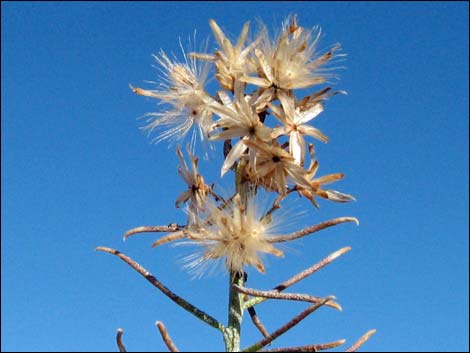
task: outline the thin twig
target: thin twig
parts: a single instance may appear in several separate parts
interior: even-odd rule
[[[343,339],[332,342],[321,344],[306,345],[302,346],[292,347],[276,348],[263,350],[260,352],[317,352],[322,350],[326,350],[335,348],[345,343],[346,339]]]
[[[186,237],[186,235],[185,231],[184,231],[180,230],[182,231],[177,231],[169,234],[159,239],[152,244],[151,247],[156,247],[158,246],[172,241],[181,239]]]
[[[161,335],[164,342],[170,351],[171,352],[180,352],[179,350],[174,343],[169,335],[167,330],[163,323],[157,320],[156,325]]]
[[[228,201],[226,200],[220,195],[213,190],[214,186],[214,184],[212,184],[209,189],[209,194],[211,194],[214,198],[216,202],[217,202],[221,201],[223,204],[227,204]]]
[[[313,233],[326,228],[342,223],[347,222],[355,222],[358,226],[359,222],[358,219],[354,217],[341,217],[334,219],[328,220],[313,226],[308,227],[299,231],[294,232],[290,234],[281,236],[275,236],[271,237],[268,241],[272,243],[284,242],[294,240]]]
[[[334,252],[316,264],[292,277],[274,288],[276,290],[282,291],[283,290],[311,275],[332,262],[333,261],[340,256],[351,250],[351,247],[347,246]]]
[[[248,310],[250,317],[253,323],[258,329],[265,338],[269,336],[269,334],[264,326],[261,322],[257,315],[256,311],[255,311],[254,307],[249,307]]]
[[[139,264],[124,254],[114,249],[109,248],[105,247],[97,247],[96,250],[106,252],[117,256],[126,263],[139,273],[153,285],[169,298],[181,307],[209,325],[222,331],[224,330],[224,326],[211,316],[207,314],[193,305],[188,302],[184,299],[174,293],[159,281],[148,271]]]
[[[345,247],[336,251],[320,261],[314,265],[301,272],[297,274],[275,287],[273,290],[280,292],[300,281],[311,275],[319,270],[329,264],[337,258],[347,252],[351,250],[351,247]],[[244,303],[245,308],[258,304],[266,300],[266,298],[254,298]]]
[[[273,212],[281,207],[280,204],[280,202],[284,200],[290,193],[296,190],[295,188],[291,188],[286,191],[285,195],[280,195],[274,200],[273,204],[269,210],[265,213],[261,219],[262,220],[267,219],[265,218],[270,217]]]
[[[275,290],[265,291],[233,285],[234,289],[241,293],[250,295],[256,297],[260,297],[268,299],[288,300],[297,301],[301,301],[313,303],[316,303],[322,300],[323,298],[305,294],[295,293],[281,293]],[[331,301],[324,305],[335,308],[340,311],[343,311],[340,305],[333,301]],[[336,299],[333,295],[332,299]]]
[[[356,352],[372,335],[376,333],[376,329],[372,329],[359,338],[359,340],[355,342],[352,346],[346,349],[345,352]]]
[[[264,337],[268,337],[269,335],[268,331],[266,329],[259,318],[254,307],[253,306],[248,308],[248,312],[252,321],[252,322],[256,328],[260,331],[263,336]],[[245,294],[243,298],[245,302],[249,300],[249,296]],[[245,284],[248,278],[246,272],[245,275]]]
[[[141,233],[154,232],[174,232],[183,228],[185,227],[181,226],[180,226],[176,224],[169,224],[171,225],[163,226],[142,226],[134,228],[129,230],[124,234],[123,239],[125,240],[129,237],[135,234]]]
[[[327,302],[333,298],[331,297],[326,297],[319,302],[310,306],[292,319],[284,325],[265,338],[241,351],[246,352],[257,351],[264,347],[270,343],[275,339],[280,336],[284,333],[292,328],[309,315],[325,304]]]
[[[126,352],[125,346],[124,345],[122,341],[122,336],[123,332],[122,328],[118,328],[117,330],[117,334],[116,339],[118,347],[120,352]]]

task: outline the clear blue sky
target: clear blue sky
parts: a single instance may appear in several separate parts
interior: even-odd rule
[[[144,80],[155,80],[158,74],[151,55],[161,48],[178,54],[178,37],[188,38],[196,28],[201,39],[210,35],[208,20],[213,17],[235,39],[245,21],[260,18],[271,27],[278,27],[287,13],[298,13],[301,26],[324,28],[323,47],[340,41],[348,56],[335,88],[347,90],[349,95],[332,98],[316,123],[330,138],[330,144],[318,148],[322,172],[345,172],[346,179],[337,184],[339,190],[356,195],[357,202],[345,205],[322,202],[320,210],[309,208],[299,227],[340,216],[358,216],[361,226],[345,224],[290,245],[291,250],[285,259],[268,258],[267,274],[261,276],[250,270],[250,283],[265,290],[341,247],[351,245],[353,250],[332,265],[292,289],[318,295],[335,294],[345,311],[320,310],[280,340],[279,345],[316,343],[345,338],[351,343],[371,327],[379,331],[363,350],[384,351],[468,351],[469,308],[468,253],[469,118],[468,83],[468,2],[355,3],[299,2],[55,3],[2,2],[1,119],[2,174],[1,351],[116,351],[115,330],[122,326],[127,349],[134,351],[165,350],[153,322],[163,320],[180,350],[223,350],[221,336],[174,305],[116,257],[93,250],[98,245],[112,246],[132,256],[175,291],[225,323],[227,278],[221,275],[193,281],[179,266],[180,247],[149,248],[156,236],[146,235],[122,243],[122,234],[131,227],[184,222],[184,214],[173,207],[175,199],[185,186],[176,173],[177,161],[173,149],[151,143],[139,129],[138,116],[157,109],[154,101],[133,95],[127,85],[145,86]],[[260,305],[258,311],[270,332],[306,305],[282,303]],[[243,346],[260,338],[249,321],[245,320]],[[217,163],[201,164],[207,180],[218,181]]]

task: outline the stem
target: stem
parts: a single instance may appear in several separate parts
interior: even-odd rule
[[[264,338],[269,336],[269,334],[264,326],[261,322],[257,315],[256,311],[255,311],[254,307],[249,307],[248,310],[249,313],[253,323],[258,329],[262,334]]]
[[[314,265],[297,274],[272,289],[275,291],[280,292],[311,275],[319,270],[329,264],[337,258],[347,252],[351,250],[351,247],[344,247],[336,251]],[[267,298],[258,297],[249,300],[244,303],[244,308],[248,308],[263,302],[267,300]]]
[[[240,352],[240,340],[241,326],[243,315],[243,294],[238,292],[232,285],[243,286],[244,284],[244,275],[234,272],[230,272],[230,279],[229,302],[228,325],[224,331],[224,335],[226,350],[228,352]]]
[[[238,292],[234,287],[234,285],[242,287],[244,286],[244,273],[230,272],[229,292],[228,325],[224,331],[224,335],[225,347],[227,352],[240,352],[240,343],[241,325],[244,311],[243,304],[244,301],[243,294]],[[249,183],[244,179],[244,175],[247,161],[241,160],[237,163],[235,178],[235,187],[236,193],[240,195],[242,211],[246,213],[246,205],[248,194]]]
[[[158,321],[157,320],[156,325],[161,335],[163,340],[170,352],[180,352],[180,351],[176,346],[169,335],[167,330],[165,326],[162,322]]]
[[[356,217],[341,217],[322,222],[316,225],[312,226],[306,228],[287,235],[279,236],[274,236],[268,241],[272,243],[283,242],[294,240],[313,233],[318,231],[341,223],[348,222],[355,222],[358,226],[359,222]]]
[[[320,344],[315,344],[302,346],[292,347],[288,347],[268,349],[262,350],[262,352],[317,352],[322,350],[326,350],[330,349],[335,348],[345,343],[345,339],[341,339],[333,342],[331,342]]]
[[[247,163],[245,160],[240,160],[238,163],[236,170],[235,181],[235,185],[236,193],[240,194],[242,205],[246,207],[247,196],[248,198],[249,183],[248,181],[244,179],[245,170]]]
[[[123,330],[120,328],[117,329],[117,334],[116,339],[118,347],[120,352],[126,352],[126,349],[122,341],[122,338]]]
[[[359,340],[355,342],[352,346],[345,350],[345,352],[356,352],[358,348],[360,348],[372,335],[376,333],[376,329],[372,329],[363,335]]]
[[[140,233],[164,232],[174,232],[178,230],[183,228],[183,226],[180,226],[176,224],[171,224],[167,226],[142,226],[131,229],[126,232],[123,237],[124,240],[133,235]]]
[[[332,297],[326,297],[319,302],[315,304],[313,304],[305,310],[301,312],[301,313],[297,315],[287,323],[271,334],[267,337],[243,350],[243,352],[247,352],[258,351],[262,348],[269,344],[274,340],[292,328],[308,316],[326,303],[332,299]]]
[[[214,318],[196,307],[181,297],[177,295],[165,286],[146,269],[126,255],[114,249],[100,246],[96,248],[96,250],[106,252],[115,255],[125,262],[141,275],[149,282],[175,303],[209,325],[223,332],[225,327]]]
[[[268,299],[288,300],[293,301],[301,301],[313,303],[316,303],[322,300],[323,298],[318,297],[310,295],[297,293],[281,293],[275,290],[267,291],[258,290],[250,288],[234,286],[238,292],[256,297],[260,297]],[[325,304],[326,306],[330,306],[340,311],[343,311],[340,305],[332,300]],[[335,298],[333,295],[332,297],[334,300]]]

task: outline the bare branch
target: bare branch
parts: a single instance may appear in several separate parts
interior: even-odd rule
[[[267,337],[243,350],[241,352],[246,352],[257,351],[264,347],[270,343],[275,339],[283,334],[292,328],[309,315],[325,304],[333,298],[331,297],[326,297],[319,302],[310,306],[277,330]]]
[[[263,350],[260,352],[317,352],[322,350],[326,350],[335,348],[345,343],[346,339],[343,339],[332,342],[321,344],[306,345],[302,346],[292,347],[276,348]]]
[[[284,200],[290,193],[296,190],[295,187],[294,188],[288,189],[285,194],[286,195],[279,195],[274,201],[272,206],[271,207],[261,219],[262,220],[266,219],[266,217],[269,221],[269,218],[273,212],[281,207],[280,204],[280,202]]]
[[[345,350],[345,352],[356,352],[372,335],[376,333],[376,329],[372,329],[359,338],[359,340],[355,342],[352,346]]]
[[[248,308],[248,312],[252,321],[256,328],[260,331],[264,338],[269,336],[269,334],[264,326],[261,322],[257,315],[256,311],[253,306]],[[244,302],[248,301],[249,297],[245,293],[244,298],[243,297]],[[248,278],[246,272],[245,275],[245,284]]]
[[[156,325],[161,335],[164,342],[170,351],[171,352],[180,352],[178,348],[177,348],[169,335],[167,330],[163,323],[157,320]]]
[[[254,308],[255,307],[249,307],[248,310],[250,317],[254,325],[255,325],[265,338],[269,336],[269,334],[264,326],[259,319]]]
[[[355,217],[342,217],[334,219],[328,220],[313,226],[308,227],[299,231],[294,232],[290,234],[282,236],[277,236],[271,237],[268,241],[272,243],[284,242],[294,240],[305,236],[326,228],[342,223],[347,222],[355,222],[358,226],[359,222]]]
[[[184,231],[180,230],[182,231],[177,231],[169,234],[159,239],[152,244],[152,247],[156,247],[158,246],[172,241],[181,239],[186,237],[186,235],[185,231]]]
[[[340,249],[334,252],[316,264],[292,277],[274,288],[276,290],[281,291],[287,288],[309,276],[321,269],[329,264],[337,258],[345,253],[350,251],[351,247],[347,246]]]
[[[294,293],[281,293],[275,290],[268,291],[264,291],[233,285],[234,289],[241,293],[250,295],[256,297],[262,297],[268,299],[290,300],[295,301],[303,301],[305,302],[316,303],[324,299],[319,297],[304,294]],[[324,305],[334,308],[342,312],[341,306],[337,303],[333,301],[330,301]],[[332,296],[333,300],[336,298]]]
[[[214,318],[196,307],[174,293],[159,281],[148,271],[129,257],[122,253],[114,249],[109,248],[105,247],[97,247],[96,250],[106,252],[117,256],[126,263],[139,273],[148,281],[170,299],[181,307],[195,316],[206,323],[215,328],[222,331],[224,330],[224,326],[220,323]]]
[[[178,230],[185,228],[176,224],[171,224],[167,226],[142,226],[134,228],[129,230],[124,234],[123,239],[125,240],[129,237],[135,234],[141,233],[154,232],[174,232]]]
[[[118,347],[120,352],[126,352],[125,346],[124,345],[122,341],[122,338],[123,330],[120,328],[117,329],[117,334],[116,339]]]
[[[328,256],[319,262],[294,276],[275,287],[272,291],[276,291],[280,292],[300,281],[311,275],[319,270],[329,264],[337,258],[347,252],[351,250],[351,247],[345,247],[338,250]],[[247,308],[254,305],[258,304],[266,300],[266,298],[255,298],[245,302],[244,307]]]

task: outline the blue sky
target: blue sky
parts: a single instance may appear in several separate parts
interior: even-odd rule
[[[178,263],[181,247],[149,248],[158,235],[143,235],[122,243],[122,234],[131,227],[184,222],[184,213],[172,205],[185,186],[177,176],[175,151],[164,144],[153,145],[139,129],[139,116],[158,109],[154,101],[133,95],[127,85],[145,86],[144,80],[155,80],[158,74],[151,55],[161,49],[179,54],[178,37],[188,38],[196,28],[199,39],[211,36],[208,20],[212,17],[235,39],[245,21],[260,18],[271,28],[278,28],[285,15],[297,12],[301,26],[321,25],[324,34],[321,45],[341,42],[347,57],[335,88],[347,90],[350,95],[331,98],[316,124],[331,140],[317,151],[323,173],[344,172],[346,177],[336,188],[356,196],[357,202],[343,205],[320,202],[320,210],[308,208],[298,228],[337,216],[357,216],[361,222],[359,227],[347,223],[292,244],[285,259],[268,258],[267,273],[261,276],[250,269],[250,285],[266,290],[345,245],[354,249],[332,265],[292,289],[317,295],[335,294],[344,311],[320,310],[279,340],[275,346],[317,343],[344,338],[351,343],[371,327],[379,330],[363,350],[382,351],[468,351],[469,308],[468,261],[468,117],[468,4],[464,2],[345,2],[229,2],[168,2],[104,3],[2,2],[1,119],[2,174],[1,351],[115,351],[115,329],[123,327],[126,347],[133,351],[165,350],[153,322],[163,320],[180,350],[223,350],[222,337],[173,304],[117,258],[93,250],[99,244],[116,248],[135,258],[172,289],[225,323],[227,278],[222,275],[192,281]],[[306,305],[282,303],[261,304],[257,311],[270,332],[276,329]],[[200,162],[206,179],[218,182],[220,158],[213,163]],[[260,338],[247,319],[243,327],[243,347]],[[309,207],[301,202],[296,207]]]

